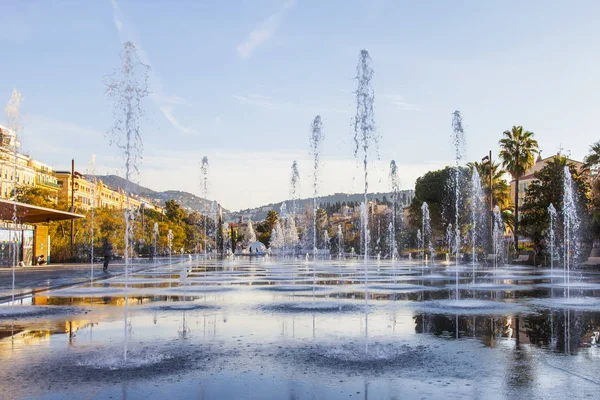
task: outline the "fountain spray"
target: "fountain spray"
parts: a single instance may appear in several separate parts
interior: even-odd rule
[[[390,161],[390,177],[392,193],[393,210],[392,215],[392,219],[390,227],[391,231],[390,235],[391,243],[391,256],[392,262],[396,257],[397,253],[396,234],[396,220],[398,203],[399,191],[399,182],[398,169],[395,160]]]
[[[372,80],[374,73],[371,63],[371,58],[367,50],[362,49],[360,53],[356,71],[357,90],[354,93],[356,97],[356,113],[353,124],[354,130],[354,155],[357,159],[362,156],[364,175],[364,200],[361,210],[363,215],[361,241],[363,242],[364,254],[365,284],[365,335],[367,339],[365,343],[365,351],[368,352],[368,291],[367,280],[369,235],[368,234],[368,222],[369,218],[368,213],[368,164],[369,150],[372,143],[376,151],[378,140],[374,116],[374,91],[372,85]]]
[[[157,263],[157,243],[159,235],[159,227],[158,222],[155,222],[153,227],[153,231],[152,240],[153,241],[152,246],[152,250],[153,254],[152,254],[154,262],[154,266],[156,267]]]
[[[203,203],[204,213],[203,223],[204,227],[204,257],[206,260],[207,254],[207,234],[208,214],[209,212],[207,204],[208,200],[208,173],[209,165],[208,156],[203,156],[201,164],[201,180],[202,188],[204,199]]]
[[[423,258],[425,261],[426,255],[426,248],[429,253],[429,257],[432,261],[436,258],[436,253],[433,246],[432,237],[431,221],[429,209],[427,202],[423,202],[422,207],[422,244]]]
[[[21,94],[15,89],[13,89],[10,99],[5,109],[8,122],[8,127],[12,132],[13,136],[12,141],[12,145],[14,165],[13,177],[15,182],[12,188],[12,193],[13,201],[16,201],[17,193],[16,187],[17,177],[17,163],[19,142],[18,142],[20,130],[20,110]],[[15,202],[13,209],[13,228],[11,232],[12,237],[9,241],[9,249],[12,249],[12,288],[11,295],[12,301],[11,305],[14,306],[15,294],[15,271],[18,261],[18,252],[16,235],[17,213],[17,207]]]
[[[460,260],[460,244],[461,238],[459,220],[461,195],[460,188],[460,165],[463,159],[465,143],[462,117],[460,111],[457,110],[453,112],[452,127],[453,129],[452,140],[454,147],[455,154],[454,175],[455,201],[455,227],[455,233],[454,237],[455,243],[456,267],[456,300],[459,299],[458,274],[458,267]]]
[[[170,228],[168,231],[167,237],[167,241],[169,252],[169,287],[171,287],[171,283],[172,265],[172,250],[174,234]]]
[[[554,245],[555,239],[554,235],[555,235],[554,229],[556,224],[557,212],[553,204],[550,204],[548,208],[548,212],[550,219],[549,235],[550,249],[550,253],[551,253],[550,257],[551,275],[553,275],[553,270],[555,254]]]
[[[312,231],[313,237],[313,259],[316,259],[317,255],[317,214],[318,192],[318,176],[320,164],[320,144],[323,138],[322,123],[321,118],[318,114],[314,119],[311,126],[310,148],[310,152],[313,157],[313,227]]]
[[[504,232],[504,225],[502,217],[501,212],[498,206],[496,205],[493,211],[493,230],[492,228],[493,235],[494,263],[494,269],[496,269],[498,265],[498,261],[502,261],[504,264],[504,256],[503,258],[504,250],[503,240]]]
[[[338,260],[342,260],[343,259],[344,245],[344,240],[343,236],[342,225],[340,224],[339,223],[337,231],[337,235],[338,255]]]
[[[472,168],[471,185],[471,197],[470,201],[471,211],[471,234],[472,256],[472,260],[473,286],[475,283],[475,268],[477,260],[477,239],[482,226],[482,218],[485,214],[485,209],[483,201],[484,195],[481,178],[476,168]]]
[[[357,82],[357,90],[354,92],[356,96],[356,114],[354,120],[354,155],[357,159],[362,156],[364,179],[364,202],[366,208],[368,204],[368,160],[371,143],[377,150],[378,139],[374,117],[374,92],[371,81],[373,77],[374,73],[371,63],[371,58],[367,50],[361,50],[357,67],[357,74],[355,78]],[[364,256],[365,262],[368,258],[368,223],[363,226],[363,235]]]
[[[148,86],[148,75],[150,67],[141,62],[137,49],[132,42],[125,42],[123,51],[121,55],[122,63],[121,69],[116,71],[109,77],[106,83],[106,94],[113,103],[114,124],[109,131],[111,135],[111,144],[115,144],[123,151],[125,159],[125,191],[126,199],[124,212],[126,225],[125,234],[125,294],[124,317],[124,360],[127,361],[127,347],[128,277],[130,242],[132,231],[130,200],[130,185],[133,175],[138,172],[138,161],[141,157],[142,145],[142,140],[140,132],[140,119],[145,114],[141,106],[142,100],[149,95]]]
[[[577,259],[578,253],[578,241],[577,232],[580,222],[577,212],[577,207],[575,199],[574,187],[569,166],[564,166],[563,195],[563,218],[564,240],[564,263],[566,290],[566,297],[570,299],[570,270],[573,262]]]
[[[297,236],[296,225],[297,204],[299,188],[300,178],[297,161],[295,159],[291,166],[290,191],[290,196],[292,203],[292,208],[290,218],[290,229],[289,231],[290,239],[294,244],[292,248],[292,256],[295,257],[296,253],[296,244],[298,240]],[[292,225],[293,227],[293,233],[292,230]]]
[[[97,184],[96,171],[96,155],[92,152],[88,165],[88,177],[91,179],[92,183],[91,198],[92,196],[91,207],[90,234],[90,288],[93,284],[94,272],[94,225],[95,219],[96,197],[96,188]]]

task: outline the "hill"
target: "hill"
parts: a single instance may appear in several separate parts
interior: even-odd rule
[[[249,218],[255,221],[260,221],[265,219],[268,211],[273,209],[279,212],[282,202],[272,203],[259,207],[232,212],[227,213],[223,218],[227,221],[238,221],[242,216],[245,220]],[[355,194],[335,193],[335,194],[319,197],[319,204],[323,205],[327,203],[346,202],[362,202],[365,194],[359,193]],[[403,206],[409,205],[414,195],[414,190],[403,190],[399,192],[400,202]],[[385,197],[389,202],[393,196],[391,192],[385,193],[368,193],[369,199],[383,201]],[[313,198],[297,199],[297,211],[302,213],[306,205],[312,205]],[[291,202],[287,201],[289,207]]]
[[[211,201],[197,196],[188,192],[176,190],[170,190],[159,192],[143,186],[134,183],[130,183],[130,190],[134,194],[149,198],[161,204],[168,200],[172,199],[178,202],[184,208],[189,211],[203,212],[211,207]],[[255,221],[260,221],[265,219],[268,211],[273,209],[279,212],[282,202],[277,202],[258,207],[233,212],[223,209],[223,216],[225,221],[238,221],[242,216],[245,220],[249,218]],[[335,194],[323,196],[319,198],[319,204],[324,205],[328,203],[345,202],[362,202],[364,194],[359,193],[355,194],[335,193]],[[97,178],[110,187],[114,189],[123,189],[125,186],[125,179],[115,175],[98,175]],[[405,206],[409,205],[414,195],[414,190],[404,190],[399,193],[401,205]],[[386,193],[372,193],[368,194],[369,199],[382,201],[386,198],[390,202],[393,193],[388,192]],[[306,198],[297,200],[297,211],[302,213],[307,205],[312,205],[312,198]],[[289,206],[290,201],[287,201]]]
[[[151,199],[163,205],[168,200],[176,200],[185,210],[192,211],[202,212],[207,209],[210,209],[211,201],[197,196],[189,192],[174,190],[169,190],[160,192],[134,183],[130,183],[130,189],[131,193]],[[105,184],[114,189],[123,189],[126,183],[125,179],[115,175],[99,175],[95,177],[99,179]],[[223,214],[229,214],[228,210],[223,209]]]

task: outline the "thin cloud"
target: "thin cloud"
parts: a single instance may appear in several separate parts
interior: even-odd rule
[[[270,97],[257,94],[250,94],[248,95],[234,95],[232,96],[236,101],[250,105],[262,108],[271,109],[276,109],[281,108],[281,104],[273,101]]]
[[[237,47],[237,49],[239,56],[245,59],[250,58],[255,50],[264,43],[268,41],[273,37],[280,25],[283,18],[287,12],[289,10],[294,7],[296,3],[295,0],[287,0],[278,11],[270,16],[256,29],[248,34],[248,35]]]
[[[190,134],[195,132],[190,128],[186,127],[180,124],[178,120],[174,117],[173,113],[175,108],[172,104],[166,103],[159,103],[159,108],[165,117],[171,124],[174,127],[180,131],[186,134]]]
[[[419,111],[421,110],[419,106],[415,104],[407,102],[403,95],[395,94],[384,94],[383,97],[389,99],[390,103],[401,110],[406,111]]]
[[[156,104],[163,115],[175,129],[185,134],[191,134],[196,132],[193,129],[182,124],[174,115],[175,110],[175,106],[185,105],[189,105],[186,100],[178,96],[172,95],[168,96],[163,94],[163,88],[162,81],[153,68],[150,70],[151,98]],[[116,0],[111,0],[113,15],[113,22],[118,32],[122,42],[130,41],[136,44],[141,59],[144,64],[151,65],[148,55],[141,45],[141,41],[136,33],[129,28],[131,24],[126,24],[124,16]]]

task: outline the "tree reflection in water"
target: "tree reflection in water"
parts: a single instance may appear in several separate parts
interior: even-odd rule
[[[496,347],[499,339],[514,339],[517,349],[524,345],[534,345],[538,347],[547,348],[560,353],[575,353],[580,347],[589,347],[594,332],[600,330],[600,313],[570,310],[552,310],[540,314],[496,316],[474,316],[434,314],[417,314],[413,316],[416,333],[448,338],[473,338],[478,340],[487,347]]]

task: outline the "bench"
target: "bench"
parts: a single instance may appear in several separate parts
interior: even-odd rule
[[[514,260],[517,262],[528,262],[530,256],[526,254],[527,255],[519,255],[517,259]]]
[[[589,257],[587,261],[583,264],[588,265],[600,265],[600,257]]]

